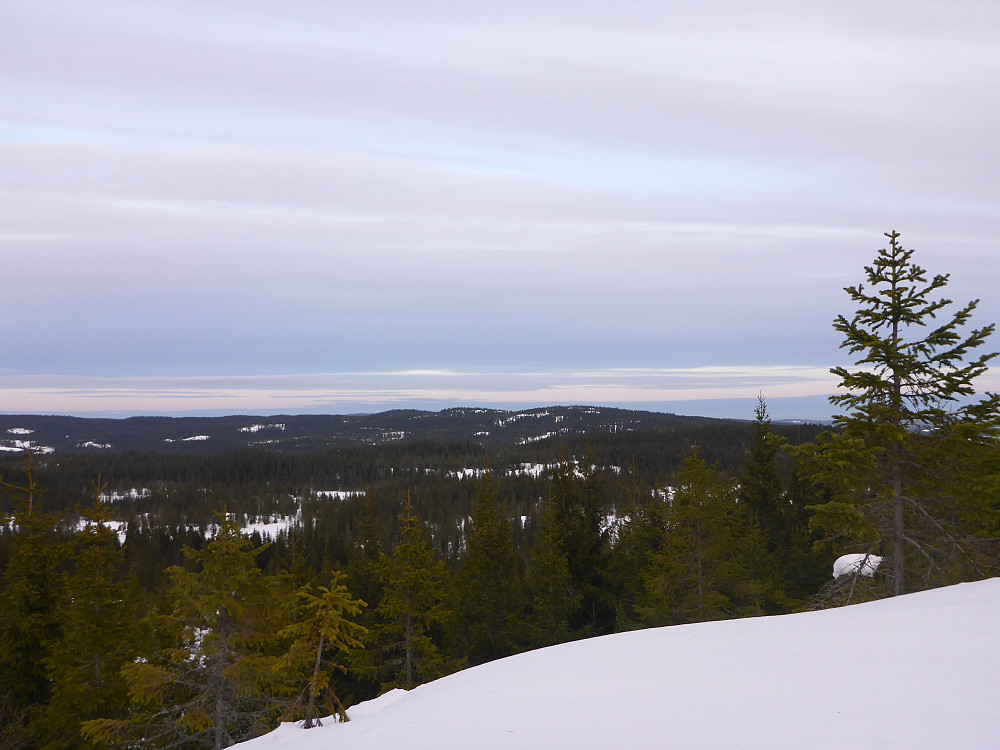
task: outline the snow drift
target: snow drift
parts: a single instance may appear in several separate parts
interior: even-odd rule
[[[997,748],[996,698],[1000,695],[1000,578],[832,610],[644,630],[574,642],[498,660],[405,692],[398,690],[348,710],[352,722],[304,730],[288,723],[270,734],[240,745],[241,750],[424,749],[639,748],[703,749],[804,748],[815,750]]]

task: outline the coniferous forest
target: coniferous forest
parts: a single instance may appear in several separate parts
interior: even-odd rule
[[[993,356],[983,349],[994,327],[971,325],[976,302],[956,308],[940,295],[948,276],[927,276],[893,231],[858,285],[846,289],[851,310],[833,322],[855,367],[832,370],[842,383],[834,426],[773,424],[764,396],[744,421],[711,420],[648,429],[561,436],[521,445],[422,440],[292,451],[257,449],[195,455],[156,453],[9,454],[0,465],[0,710],[0,748],[222,748],[272,729],[281,720],[347,719],[345,708],[393,688],[406,689],[471,665],[561,642],[638,628],[784,613],[837,605],[997,575],[1000,564],[1000,396],[976,394],[975,383]],[[833,560],[852,552],[872,565],[833,579]]]

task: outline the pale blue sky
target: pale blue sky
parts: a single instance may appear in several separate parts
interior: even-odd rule
[[[893,227],[931,272],[951,272],[953,299],[982,298],[978,324],[1000,319],[1000,138],[1000,9],[994,2],[691,3],[379,3],[0,0],[0,315],[0,411],[61,413],[348,412],[408,405],[599,403],[748,417],[762,389],[777,417],[825,417],[826,368],[845,362],[829,322],[850,307],[841,287],[855,282]]]

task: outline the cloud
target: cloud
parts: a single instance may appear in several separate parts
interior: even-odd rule
[[[721,398],[753,398],[762,390],[777,398],[828,394],[835,383],[824,369],[807,367],[649,369],[572,372],[480,372],[420,371],[337,373],[260,377],[223,377],[151,378],[0,375],[0,400],[6,412],[80,413],[134,411],[146,413],[209,411],[344,410],[360,405],[406,406],[417,403],[436,402],[443,406],[470,403],[503,407],[531,404],[629,404]]]

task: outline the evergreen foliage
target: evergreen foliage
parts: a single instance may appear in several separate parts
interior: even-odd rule
[[[0,709],[3,713],[4,724],[0,729],[0,736],[12,746],[32,747],[41,738],[45,709],[53,696],[47,665],[59,632],[59,596],[65,562],[69,554],[68,535],[61,532],[58,519],[44,510],[42,489],[37,480],[33,453],[28,452],[23,469],[24,479],[21,483],[0,480],[0,485],[8,494],[12,512],[9,523],[12,530],[0,592]]]
[[[223,518],[215,536],[200,550],[188,547],[183,550],[191,568],[177,566],[169,570],[170,582],[166,607],[150,619],[161,647],[149,658],[124,666],[133,708],[126,719],[100,719],[85,724],[85,733],[91,739],[161,748],[182,747],[224,748],[254,736],[278,716],[284,685],[275,643],[284,603],[274,579],[265,577],[254,561],[262,549],[255,548],[229,515]]]
[[[358,667],[363,674],[378,680],[384,690],[400,687],[408,689],[451,671],[451,663],[441,653],[430,632],[433,627],[442,625],[450,613],[445,607],[445,564],[437,556],[425,536],[424,524],[414,510],[408,495],[400,517],[400,539],[390,555],[381,554],[377,568],[384,593],[377,609],[380,620],[364,640],[366,651],[359,655]]]
[[[889,558],[894,595],[906,592],[911,571],[927,586],[983,575],[996,566],[989,547],[979,544],[966,525],[971,518],[995,515],[996,506],[969,486],[969,477],[981,477],[984,466],[996,460],[997,439],[1000,434],[1000,394],[988,394],[976,402],[974,383],[997,353],[976,354],[994,329],[993,325],[966,330],[978,299],[950,312],[951,300],[937,295],[948,283],[948,275],[936,275],[928,281],[927,272],[913,261],[913,251],[901,246],[898,232],[885,233],[890,242],[865,269],[867,284],[844,288],[857,308],[852,317],[838,316],[833,327],[845,337],[841,346],[855,356],[858,369],[832,368],[844,391],[830,400],[847,411],[834,420],[843,432],[816,445],[820,468],[818,476],[831,499],[816,506],[814,526],[854,541],[862,552],[876,552]]]
[[[137,651],[133,618],[137,603],[131,599],[123,569],[123,560],[116,531],[107,524],[114,510],[99,503],[99,495],[103,487],[97,484],[94,505],[81,515],[81,527],[71,538],[71,568],[64,572],[57,621],[58,633],[45,660],[52,696],[45,707],[40,732],[44,740],[41,746],[47,750],[101,747],[81,736],[80,729],[83,722],[103,717],[124,717],[128,707],[127,688],[121,674],[122,667],[133,660]]]
[[[452,629],[456,631],[463,650],[471,664],[478,664],[511,654],[518,650],[524,605],[523,564],[515,546],[512,524],[504,504],[500,498],[492,470],[487,470],[480,483],[467,533],[467,551],[458,566],[453,594],[454,603]]]
[[[720,619],[730,613],[732,596],[728,586],[733,580],[733,535],[737,505],[734,488],[731,481],[705,462],[694,448],[685,458],[676,478],[677,485],[672,498],[660,506],[665,531],[663,548],[652,556],[646,579],[648,591],[647,620],[650,624],[673,624]]]
[[[342,722],[348,720],[344,706],[330,685],[330,671],[348,672],[344,663],[329,660],[328,653],[347,655],[352,649],[363,648],[360,638],[368,631],[354,620],[366,605],[364,601],[353,598],[344,583],[345,574],[333,570],[330,587],[318,587],[318,593],[313,594],[308,586],[299,591],[299,610],[294,622],[280,631],[279,637],[292,639],[291,645],[284,658],[283,666],[300,669],[303,664],[309,669],[305,687],[285,713],[286,717],[293,718],[303,714],[303,727],[308,729],[321,724],[319,710],[320,706],[334,709]]]
[[[551,495],[541,505],[537,518],[537,526],[529,553],[531,562],[527,577],[527,586],[531,601],[530,612],[527,622],[530,644],[537,647],[553,645],[568,640],[570,632],[570,616],[579,609],[580,595],[573,590],[571,571],[560,540],[555,502]]]

